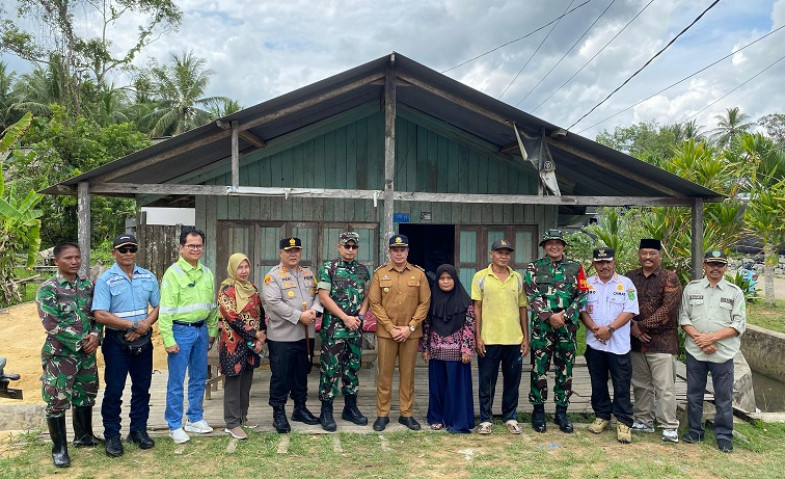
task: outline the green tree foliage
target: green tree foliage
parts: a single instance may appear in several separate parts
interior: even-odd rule
[[[48,65],[50,70],[57,74],[57,83],[60,89],[60,104],[76,117],[82,114],[85,87],[89,85],[100,90],[106,83],[108,74],[114,70],[130,66],[134,57],[160,34],[178,28],[183,13],[173,0],[17,0],[18,7],[14,13],[0,12],[0,51],[8,51],[34,63]],[[117,49],[108,36],[110,30],[122,21],[137,21],[135,42],[128,50],[117,53]]]
[[[711,133],[711,138],[719,148],[724,148],[730,146],[735,138],[748,131],[754,127],[754,123],[748,122],[749,116],[741,112],[737,106],[726,110],[726,115],[715,115],[718,125]]]
[[[768,137],[772,139],[777,144],[780,149],[785,149],[785,114],[777,113],[766,115],[760,118],[757,123],[765,129]]]
[[[151,125],[150,136],[176,135],[207,123],[216,117],[211,115],[210,108],[217,104],[232,106],[231,100],[225,97],[203,97],[210,79],[214,72],[206,67],[205,59],[195,57],[192,51],[179,56],[172,54],[173,65],[152,69],[152,85],[155,101],[153,110],[141,119],[142,124]]]
[[[42,212],[35,207],[43,198],[30,189],[27,193],[14,182],[6,187],[4,177],[0,174],[0,305],[6,306],[21,300],[20,290],[16,282],[15,272],[17,258],[22,257],[28,267],[33,265],[40,245],[40,217]],[[0,143],[0,160],[12,150],[31,124],[32,115],[28,113],[16,123],[4,131]]]

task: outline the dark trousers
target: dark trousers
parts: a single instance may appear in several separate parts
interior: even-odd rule
[[[630,387],[632,372],[630,353],[620,355],[594,349],[587,345],[585,356],[590,376],[592,389],[591,402],[594,413],[597,418],[610,420],[612,414],[616,417],[617,421],[629,427],[633,422],[632,418],[633,410],[630,398]],[[609,372],[612,381],[614,394],[613,401],[611,402],[608,386],[608,376]]]
[[[427,414],[427,420],[430,425],[441,423],[448,432],[455,433],[470,433],[475,426],[474,419],[474,408],[472,386],[471,364],[458,361],[445,361],[432,359],[428,362],[429,374],[429,404]]]
[[[485,357],[478,356],[479,388],[480,422],[492,422],[492,412],[491,412],[500,363],[502,368],[503,382],[502,411],[502,421],[516,419],[522,368],[522,358],[519,344],[513,345],[486,345]]]
[[[130,431],[142,431],[146,430],[149,413],[150,389],[153,365],[153,346],[151,342],[137,349],[130,349],[126,346],[120,344],[114,337],[115,333],[108,333],[102,344],[102,349],[105,365],[105,391],[101,409],[104,429],[104,436],[108,438],[120,436],[122,398],[127,376],[131,376]]]
[[[250,394],[253,378],[253,368],[234,376],[225,376],[224,387],[224,419],[228,430],[242,425],[247,416],[249,405]]]
[[[271,375],[269,405],[274,406],[284,406],[289,394],[295,404],[304,404],[307,399],[307,376],[309,369],[305,339],[293,342],[267,341],[269,352]]]
[[[687,387],[687,411],[689,430],[703,437],[704,432],[703,425],[703,402],[708,373],[711,373],[715,401],[716,411],[714,422],[714,433],[716,438],[731,440],[733,431],[733,411],[732,406],[734,377],[733,358],[720,364],[706,361],[699,361],[687,352],[686,357]]]

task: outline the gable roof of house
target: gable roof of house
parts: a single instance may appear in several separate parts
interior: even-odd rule
[[[572,185],[571,195],[594,196],[658,197],[720,199],[720,194],[625,154],[573,133],[566,132],[559,127],[493,98],[397,53],[393,53],[364,64],[176,136],[47,188],[41,192],[55,194],[72,193],[79,182],[101,183],[163,184],[194,171],[222,162],[226,164],[231,159],[231,132],[227,126],[236,121],[241,132],[239,147],[241,155],[302,128],[365,104],[376,102],[383,108],[385,78],[390,67],[396,75],[396,103],[424,113],[496,146],[502,154],[519,155],[513,124],[525,135],[531,137],[546,137],[556,166],[557,177]]]

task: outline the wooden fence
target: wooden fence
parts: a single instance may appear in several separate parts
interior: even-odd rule
[[[136,235],[140,246],[137,258],[137,264],[153,272],[159,280],[160,280],[168,267],[177,261],[179,254],[178,246],[182,225],[147,225],[141,224],[137,226]]]

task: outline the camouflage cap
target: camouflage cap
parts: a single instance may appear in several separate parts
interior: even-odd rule
[[[338,244],[345,244],[352,241],[356,244],[359,244],[359,234],[355,232],[342,232],[339,237]]]
[[[541,247],[546,241],[553,240],[558,240],[562,242],[566,247],[567,243],[564,238],[562,230],[552,229],[546,232],[543,236],[539,244]]]

